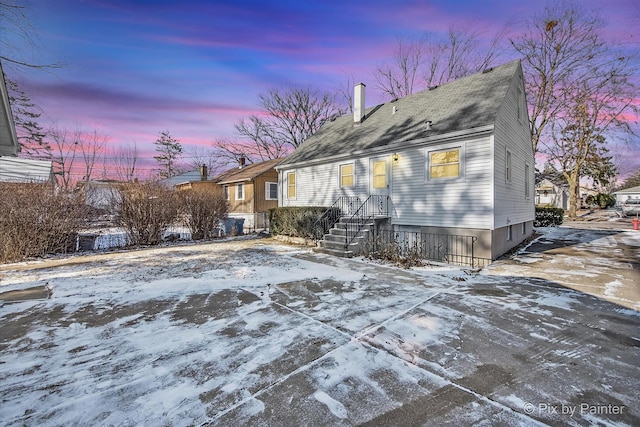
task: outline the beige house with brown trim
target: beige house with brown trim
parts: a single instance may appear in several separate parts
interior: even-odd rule
[[[238,167],[233,168],[210,180],[206,180],[206,171],[199,181],[190,181],[176,185],[176,190],[184,190],[202,188],[224,195],[229,204],[229,218],[245,219],[243,226],[244,230],[268,228],[267,211],[278,206],[278,174],[274,167],[284,159],[277,159],[251,164],[247,164],[241,159]]]
[[[278,173],[274,167],[284,159],[277,159],[253,164],[245,165],[241,163],[238,168],[231,169],[216,178],[216,182],[222,189],[222,193],[229,202],[229,218],[241,218],[245,220],[244,229],[268,228],[267,210],[278,207]]]

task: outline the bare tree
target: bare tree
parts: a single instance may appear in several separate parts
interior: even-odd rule
[[[53,158],[54,162],[57,166],[58,171],[56,172],[61,178],[63,188],[68,189],[74,184],[73,175],[73,169],[76,163],[76,158],[78,155],[78,143],[80,136],[80,131],[76,130],[72,131],[66,128],[54,127],[47,132],[51,140],[51,145],[54,151]]]
[[[342,112],[336,103],[334,94],[317,92],[309,87],[304,88],[272,89],[268,93],[259,95],[259,105],[263,112],[260,116],[252,115],[247,119],[243,119],[235,125],[236,133],[247,142],[238,144],[235,140],[218,140],[215,145],[227,158],[236,159],[241,156],[245,157],[253,161],[262,161],[282,157],[297,147],[320,128],[329,119]]]
[[[98,132],[95,128],[93,131],[80,131],[77,133],[78,137],[76,144],[82,161],[83,162],[84,172],[83,180],[87,181],[91,180],[94,169],[97,162],[104,152],[105,147],[109,137]]]
[[[120,146],[114,150],[114,166],[116,175],[120,181],[132,182],[136,175],[136,166],[139,159],[139,155],[136,143],[134,142],[131,144]]]
[[[601,181],[610,179],[614,172],[606,145],[606,135],[632,134],[633,130],[625,117],[624,113],[638,108],[634,105],[634,97],[637,89],[632,81],[635,71],[630,65],[629,59],[624,57],[612,58],[603,56],[599,61],[593,63],[590,73],[583,75],[581,79],[565,87],[563,93],[563,112],[554,118],[551,128],[551,139],[544,142],[547,154],[561,165],[562,171],[570,186],[569,217],[575,219],[578,205],[580,180],[582,176],[589,175],[593,178]]]
[[[573,5],[569,3],[549,3],[542,14],[537,15],[524,23],[523,33],[518,37],[510,40],[513,47],[523,58],[526,88],[529,97],[530,107],[531,133],[534,152],[536,152],[540,140],[551,123],[567,109],[565,92],[577,82],[588,76],[592,69],[606,57],[608,47],[599,35],[604,24],[599,17],[585,12],[583,6]]]
[[[410,41],[399,39],[397,45],[393,60],[389,63],[379,66],[376,71],[375,74],[379,89],[388,94],[394,99],[398,99],[413,93],[417,83],[416,80],[419,76],[419,70],[425,59],[425,44],[424,40]]]
[[[352,76],[348,76],[344,82],[344,84],[339,87],[336,92],[346,107],[344,110],[347,113],[353,113],[354,93],[354,88],[356,84],[356,79]]]
[[[187,167],[189,170],[198,169],[204,164],[207,168],[209,176],[215,176],[229,163],[228,159],[221,155],[220,151],[214,148],[205,148],[197,146],[187,151],[186,157],[187,163]]]
[[[523,57],[526,87],[529,96],[532,140],[534,152],[542,147],[544,152],[559,165],[570,186],[569,218],[575,218],[578,207],[580,179],[586,175],[596,175],[594,179],[605,180],[615,172],[606,145],[634,133],[625,117],[626,113],[637,109],[633,102],[637,89],[633,82],[637,70],[636,59],[620,51],[614,43],[606,41],[602,35],[604,23],[598,15],[585,10],[583,6],[566,2],[548,5],[542,14],[526,21],[522,35],[511,40],[511,44]]]
[[[254,141],[246,139],[242,140],[237,138],[220,138],[213,143],[220,156],[221,163],[223,168],[228,166],[237,165],[242,159],[246,162],[251,163],[280,157],[286,155],[285,151],[278,155],[277,151],[270,155],[264,153],[261,146]]]
[[[393,99],[403,97],[432,86],[436,86],[474,73],[489,67],[499,56],[504,31],[500,30],[491,37],[488,42],[484,42],[484,32],[470,25],[460,28],[450,28],[445,39],[422,38],[417,40],[399,40],[393,60],[378,67],[375,74],[379,89]]]
[[[39,68],[39,69],[59,67],[61,64],[35,64],[23,58],[25,50],[18,47],[13,44],[13,40],[20,39],[33,48],[37,45],[34,38],[37,33],[36,29],[32,25],[28,15],[28,8],[17,1],[12,2],[11,1],[0,1],[0,32],[3,36],[0,39],[0,62],[4,62],[19,67]],[[15,37],[6,37],[7,33]]]

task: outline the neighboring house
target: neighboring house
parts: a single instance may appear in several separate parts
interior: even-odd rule
[[[536,185],[535,192],[536,192],[535,201],[535,205],[551,206],[565,210],[568,209],[569,193],[567,186],[557,185],[548,179],[544,179]]]
[[[634,187],[618,191],[613,193],[616,199],[616,206],[622,206],[624,202],[628,199],[640,199],[640,186]]]
[[[4,73],[3,72],[1,62],[0,64],[0,156],[10,156],[15,157],[20,150],[20,146],[16,134],[15,124],[10,105]]]
[[[242,158],[238,167],[228,170],[214,179],[229,204],[229,218],[244,219],[244,229],[268,228],[267,210],[278,206],[278,174],[274,167],[283,160],[277,159],[247,165]]]
[[[222,195],[222,191],[217,184],[215,180],[209,180],[208,175],[208,168],[204,163],[200,168],[198,172],[198,176],[194,176],[194,174],[190,172],[188,176],[191,176],[195,180],[186,181],[182,181],[175,184],[176,190],[182,191],[190,189],[196,189],[205,188],[211,191],[218,192]]]
[[[158,182],[169,187],[173,188],[179,185],[187,182],[200,180],[202,172],[200,167],[200,169],[186,172],[172,177],[163,179]]]
[[[34,182],[55,184],[53,169],[52,161],[24,159],[16,157],[18,152],[20,152],[20,145],[16,133],[15,124],[10,105],[4,74],[0,62],[0,182],[13,182],[30,183]]]
[[[55,184],[52,161],[26,159],[6,156],[7,157],[0,157],[0,182],[42,183]]]
[[[77,187],[83,193],[86,205],[90,206],[96,209],[103,210],[111,214],[115,213],[116,205],[120,202],[120,198],[118,190],[118,186],[122,184],[122,182],[114,180],[92,180],[90,181],[83,181],[78,183]]]
[[[535,216],[534,163],[522,69],[519,60],[495,68],[365,110],[365,84],[355,86],[353,113],[328,122],[279,165],[279,206],[343,206],[342,213],[369,211],[368,215],[387,219],[385,226],[396,232],[415,232],[442,235],[474,236],[473,256],[495,259],[531,235]],[[361,209],[349,209],[354,202],[361,204]]]

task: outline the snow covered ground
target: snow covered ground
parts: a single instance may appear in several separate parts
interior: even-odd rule
[[[51,298],[5,303],[0,306],[0,419],[3,425],[362,425],[491,425],[573,424],[640,425],[639,407],[640,315],[637,311],[539,277],[525,277],[512,265],[493,274],[490,267],[480,275],[447,265],[404,270],[359,259],[338,259],[267,239],[242,239],[71,257],[0,266],[0,293],[42,286],[50,290]],[[535,253],[521,253],[521,266],[537,266]],[[637,251],[640,246],[639,234],[623,235],[626,244]],[[620,285],[612,282],[603,293],[615,294]],[[592,250],[588,239],[584,238],[583,254]]]

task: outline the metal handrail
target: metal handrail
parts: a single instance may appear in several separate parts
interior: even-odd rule
[[[477,236],[463,235],[455,235],[404,231],[382,230],[377,230],[372,243],[373,251],[371,255],[375,258],[386,251],[389,254],[403,258],[417,258],[479,268],[485,267],[491,263],[491,259],[476,256],[475,248],[478,240]]]
[[[345,251],[348,250],[349,245],[352,243],[366,224],[377,215],[388,216],[389,200],[390,199],[388,195],[370,195],[359,207],[349,219],[345,222]],[[372,202],[373,204],[373,209],[369,209]],[[357,227],[351,227],[354,223]]]
[[[355,207],[361,205],[360,198],[356,196],[341,196],[328,208],[324,211],[318,219],[314,222],[313,227],[314,238],[319,241],[339,220],[343,216],[349,215],[353,212]]]

